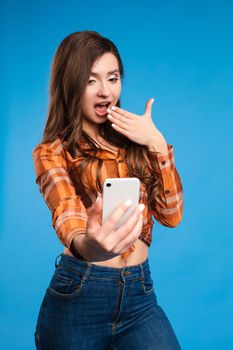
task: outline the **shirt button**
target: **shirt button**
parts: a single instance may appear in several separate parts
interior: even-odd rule
[[[164,165],[166,164],[166,161],[163,160],[161,164]]]
[[[168,194],[171,192],[168,190],[166,190],[165,193]]]

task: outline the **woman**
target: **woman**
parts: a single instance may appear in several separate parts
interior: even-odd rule
[[[150,271],[148,256],[148,249],[152,240],[153,215],[159,223],[169,227],[174,227],[182,220],[183,202],[183,194],[181,181],[175,166],[173,145],[168,145],[163,136],[153,123],[151,114],[153,99],[147,101],[145,113],[140,116],[120,108],[121,83],[124,76],[123,65],[118,51],[113,42],[94,31],[80,31],[67,36],[60,44],[55,54],[51,69],[50,98],[49,110],[42,141],[33,150],[33,156],[37,183],[45,201],[52,213],[52,224],[59,239],[64,246],[64,251],[55,259],[55,270],[42,302],[36,326],[35,339],[37,349],[92,349],[96,350],[113,349],[181,349],[175,334],[165,313],[158,304]],[[126,221],[118,230],[114,230],[114,225],[128,208],[126,203],[122,203],[105,223],[101,224],[103,180],[108,177],[138,177],[140,181],[140,204]]]

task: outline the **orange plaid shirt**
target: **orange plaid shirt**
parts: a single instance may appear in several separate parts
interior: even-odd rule
[[[40,191],[52,215],[52,224],[59,239],[63,245],[69,249],[71,242],[75,235],[86,233],[88,214],[88,209],[96,199],[95,195],[89,191],[78,181],[75,170],[79,162],[84,159],[82,156],[74,159],[64,146],[59,137],[56,140],[50,143],[42,143],[36,146],[32,152],[36,176],[36,182],[39,186]],[[183,192],[181,180],[175,166],[174,157],[174,150],[173,146],[168,144],[166,153],[160,153],[148,150],[147,155],[153,169],[162,181],[162,187],[160,191],[156,196],[149,207],[147,204],[147,194],[145,190],[145,186],[140,182],[140,203],[145,203],[145,208],[143,212],[143,225],[141,233],[138,238],[150,246],[152,241],[153,215],[158,222],[165,226],[174,227],[181,221],[183,209]],[[128,169],[125,159],[126,150],[118,147],[118,155],[108,150],[98,149],[94,166],[89,169],[85,169],[85,180],[90,182],[90,176],[96,177],[96,173],[98,161],[102,160],[101,175],[101,183],[107,178],[118,177],[129,177]],[[82,137],[80,140],[80,147],[84,149],[88,153],[94,152]],[[128,250],[121,255],[122,259],[127,258],[135,249],[134,243]]]

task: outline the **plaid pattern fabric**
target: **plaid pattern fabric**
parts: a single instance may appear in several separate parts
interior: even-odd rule
[[[86,231],[88,216],[88,208],[96,201],[96,196],[85,188],[85,181],[90,181],[92,175],[96,179],[96,174],[98,162],[101,162],[101,181],[103,184],[104,179],[110,177],[129,177],[128,168],[125,161],[126,150],[122,148],[118,147],[118,154],[105,150],[99,149],[96,155],[96,159],[91,169],[85,167],[84,183],[80,183],[76,175],[76,169],[78,164],[84,157],[73,158],[65,148],[61,141],[58,137],[55,141],[45,144],[41,143],[34,148],[32,152],[36,176],[36,182],[39,186],[39,189],[52,215],[52,224],[61,243],[69,249],[73,237],[78,234],[84,234]],[[147,194],[144,186],[141,182],[140,193],[140,203],[145,203],[145,208],[143,212],[143,227],[139,238],[149,246],[151,245],[153,223],[152,214],[160,224],[170,227],[174,227],[182,220],[183,204],[183,192],[181,180],[175,166],[173,146],[168,144],[166,153],[160,153],[148,150],[147,155],[153,169],[161,180],[162,186],[161,190],[154,199],[149,207],[147,204]],[[80,140],[80,145],[88,154],[94,152],[85,141],[82,137]],[[128,250],[121,255],[122,259],[126,259],[135,249],[134,243]]]

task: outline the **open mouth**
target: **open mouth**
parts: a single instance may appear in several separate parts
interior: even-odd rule
[[[95,107],[95,112],[99,115],[103,115],[107,114],[107,107],[108,109],[111,104],[111,102],[107,102],[109,103],[101,104],[96,104]]]

